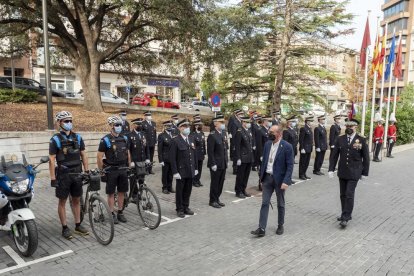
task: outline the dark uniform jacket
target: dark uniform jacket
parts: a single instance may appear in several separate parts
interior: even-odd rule
[[[236,133],[235,140],[235,153],[234,151],[235,160],[239,160],[240,159],[242,163],[252,163],[254,160],[253,149],[253,136],[251,131],[243,128],[239,128]]]
[[[218,169],[222,170],[227,168],[228,158],[228,146],[225,140],[225,136],[216,130],[212,130],[207,139],[207,152],[208,156],[207,167],[212,168],[215,164]]]
[[[130,129],[130,125],[128,121],[122,121],[122,130],[121,135],[129,135],[131,131]]]
[[[359,135],[357,133],[349,145],[348,142],[348,136],[346,135],[339,136],[335,143],[335,147],[332,149],[333,151],[330,157],[329,167],[329,171],[334,171],[339,157],[338,173],[338,177],[343,179],[350,180],[359,180],[361,177],[361,175],[368,176],[369,170],[369,165],[370,159],[368,147],[365,139]]]
[[[330,127],[329,138],[329,146],[331,147],[335,145],[335,141],[340,134],[341,132],[341,128],[338,124],[334,124]]]
[[[272,118],[272,125],[279,125],[280,121],[279,123],[279,120],[274,118],[273,120]]]
[[[296,130],[292,128],[289,127],[283,131],[283,140],[284,140],[292,145],[294,153],[296,156],[297,152],[298,136]]]
[[[242,126],[241,121],[233,115],[229,118],[228,127],[227,125],[228,134],[231,134],[233,139],[235,137],[237,129],[241,128]]]
[[[127,136],[121,136],[123,135],[115,136],[111,135],[113,134],[108,134],[102,138],[98,147],[98,152],[105,152],[105,157],[104,164],[112,166],[128,166],[128,152],[130,147],[129,144],[129,140]]]
[[[156,123],[152,121],[150,122],[144,120],[142,124],[142,128],[144,133],[149,147],[154,147],[157,141],[156,127]]]
[[[195,131],[197,132],[193,132],[189,135],[193,138],[195,144],[197,155],[197,160],[199,161],[204,160],[206,153],[206,145],[205,136],[204,132],[199,132]]]
[[[137,132],[133,130],[128,137],[129,139],[129,147],[132,161],[137,162],[142,162],[146,160],[150,159],[149,153],[149,149],[145,136],[146,135],[142,132]]]
[[[255,133],[255,137],[254,141],[256,146],[256,151],[259,157],[260,155],[260,158],[263,154],[264,145],[268,140],[268,130],[264,126],[258,125],[256,130]]]
[[[163,162],[170,162],[170,150],[172,142],[173,137],[167,132],[165,131],[158,135],[158,158],[160,163]]]
[[[172,124],[171,129],[172,127],[171,133],[173,137],[175,137],[179,135],[180,133],[179,129],[178,128],[175,124]]]
[[[315,149],[319,147],[321,151],[326,151],[328,147],[327,142],[327,134],[326,130],[324,126],[318,125],[314,130],[314,137]]]
[[[172,170],[173,174],[179,173],[182,178],[194,178],[195,174],[195,170],[198,170],[197,165],[197,159],[194,141],[189,135],[188,139],[188,144],[181,135],[176,136],[178,137],[173,138],[170,151],[171,163]]]
[[[305,127],[300,128],[299,141],[299,151],[302,151],[300,150],[305,149],[306,153],[310,153],[312,152],[313,144],[313,133],[311,128],[307,125],[303,126]]]

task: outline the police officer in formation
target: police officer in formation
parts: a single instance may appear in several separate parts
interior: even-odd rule
[[[302,180],[312,179],[311,178],[307,176],[306,172],[308,168],[310,160],[313,147],[313,138],[312,123],[314,119],[314,117],[313,116],[309,116],[305,118],[305,124],[301,129],[300,127],[299,140],[299,149],[300,153],[299,166],[299,178]]]
[[[243,198],[251,196],[246,191],[247,184],[254,159],[253,151],[254,147],[254,141],[253,135],[251,131],[251,119],[247,116],[241,118],[242,123],[242,127],[236,131],[235,140],[235,148],[234,157],[236,161],[236,165],[238,166],[236,179],[235,188],[236,197]]]
[[[238,161],[234,159],[235,141],[234,143],[235,139],[236,131],[242,126],[241,119],[240,119],[243,115],[243,111],[239,109],[236,109],[230,117],[228,123],[227,132],[228,130],[228,136],[230,139],[230,160],[232,160],[233,164],[233,174],[235,175],[237,171],[237,167],[236,163]]]
[[[196,150],[194,141],[190,135],[190,123],[186,118],[178,122],[177,126],[180,132],[180,134],[173,139],[170,152],[171,161],[173,176],[176,180],[176,206],[177,216],[182,218],[186,215],[194,215],[194,212],[189,207],[193,180],[198,173]]]
[[[298,135],[296,130],[295,129],[296,123],[297,125],[297,120],[296,116],[292,116],[287,119],[287,124],[286,128],[283,132],[283,139],[291,145],[293,149],[294,157],[295,158],[298,152],[297,148],[298,142]],[[296,183],[292,179],[291,183],[294,184]]]
[[[257,120],[257,124],[256,129],[254,133],[254,140],[256,148],[255,153],[255,162],[254,166],[256,166],[258,171],[260,170],[261,161],[263,154],[264,145],[268,140],[268,133],[269,125],[268,123],[271,118],[259,116]]]
[[[49,144],[49,150],[50,160],[49,164],[51,184],[52,187],[56,187],[56,196],[59,200],[58,207],[58,213],[62,228],[62,236],[68,240],[73,238],[72,233],[67,225],[66,210],[66,202],[69,195],[72,197],[72,203],[75,221],[75,233],[79,235],[88,235],[88,230],[81,225],[80,218],[80,197],[83,195],[82,184],[77,175],[72,173],[82,173],[82,164],[85,171],[88,171],[88,160],[85,148],[85,144],[81,136],[73,131],[72,114],[67,111],[61,111],[56,114],[55,118],[59,128],[59,132],[52,137]]]
[[[314,130],[314,141],[316,154],[315,159],[313,171],[313,174],[318,175],[323,175],[325,174],[321,172],[321,168],[323,163],[326,151],[328,148],[327,138],[327,134],[325,126],[325,116],[319,116],[318,119],[318,125]]]
[[[341,133],[341,125],[340,127],[341,119],[341,115],[338,115],[334,116],[334,124],[330,127],[329,136],[330,155],[332,155],[334,147],[335,147],[335,142],[337,138]]]
[[[127,113],[126,111],[122,111],[119,115],[122,120],[122,133],[120,134],[125,135],[129,135],[130,131],[131,131],[129,122],[127,120]]]
[[[224,183],[228,160],[228,147],[227,142],[225,139],[225,129],[224,116],[221,115],[214,118],[213,121],[215,129],[211,131],[207,139],[207,149],[208,159],[207,166],[210,170],[211,179],[210,188],[209,205],[215,208],[221,208],[226,205],[220,201],[220,197],[222,193]]]
[[[192,124],[192,131],[190,135],[194,141],[196,150],[197,163],[198,173],[194,178],[193,182],[193,186],[198,187],[199,187],[203,186],[200,180],[202,171],[203,163],[206,153],[206,146],[205,135],[203,131],[203,124],[201,120],[202,119],[195,119]]]
[[[172,170],[170,155],[170,151],[172,140],[177,135],[173,135],[173,126],[172,128],[173,122],[170,120],[163,122],[164,131],[158,135],[158,156],[159,162],[162,167],[162,191],[164,194],[175,193],[175,191],[172,186],[173,175]]]
[[[175,114],[171,116],[172,126],[171,125],[172,130],[171,132],[173,136],[177,136],[179,135],[179,131],[177,125],[179,121],[179,117],[178,114]]]
[[[107,121],[110,127],[110,133],[104,136],[101,140],[98,148],[97,159],[97,163],[99,170],[109,166],[109,170],[106,174],[106,193],[108,196],[108,204],[113,216],[114,222],[116,225],[120,222],[126,223],[127,221],[121,208],[118,211],[115,215],[114,206],[114,195],[116,190],[118,193],[118,206],[124,206],[125,193],[128,192],[128,177],[126,168],[131,162],[129,140],[127,136],[121,135],[122,131],[122,120],[116,116],[112,116],[107,119]]]
[[[279,125],[281,120],[281,114],[279,110],[274,110],[272,113],[273,118],[272,121],[272,125]]]
[[[157,141],[156,124],[156,123],[152,121],[151,111],[147,111],[144,113],[145,119],[142,124],[143,132],[145,133],[145,137],[148,144],[150,157],[150,162],[153,162],[155,147]],[[152,166],[148,168],[148,173],[153,174],[154,174],[152,170]]]
[[[339,179],[340,187],[341,213],[337,218],[343,228],[347,227],[348,221],[352,220],[352,214],[354,205],[355,191],[358,181],[368,176],[369,170],[369,150],[365,138],[356,133],[359,122],[354,119],[348,119],[345,124],[346,128],[345,135],[339,136],[336,140],[330,157],[328,177],[333,179],[336,166],[339,158],[338,172],[337,174]]]

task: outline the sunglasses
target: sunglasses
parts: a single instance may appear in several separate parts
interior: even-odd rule
[[[64,120],[63,123],[72,123],[72,120]]]
[[[119,127],[117,126],[122,126],[122,124],[116,123],[118,124],[114,124],[114,126]]]

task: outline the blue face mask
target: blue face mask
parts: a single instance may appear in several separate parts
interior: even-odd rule
[[[247,129],[250,129],[251,127],[251,123],[247,123],[246,126]]]
[[[120,134],[122,131],[122,126],[115,126],[114,128],[114,132],[118,134]]]
[[[220,128],[221,130],[225,130],[225,125],[223,124],[221,124]]]
[[[292,127],[294,127],[298,124],[295,122],[293,122],[291,123]]]
[[[63,123],[62,128],[63,129],[66,131],[71,131],[73,127],[73,124],[70,122],[66,123]]]
[[[270,127],[273,125],[272,122],[268,122],[267,124],[269,128]]]
[[[188,136],[190,133],[190,128],[185,128],[182,133],[183,135]]]

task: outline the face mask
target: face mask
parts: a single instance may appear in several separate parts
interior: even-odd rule
[[[253,115],[253,118],[257,118],[257,115]]]
[[[291,125],[292,127],[296,127],[297,123],[296,122],[292,122]]]
[[[73,125],[70,121],[69,123],[63,123],[62,128],[63,129],[67,131],[71,131],[73,127]]]
[[[124,122],[126,120],[126,116],[121,116],[121,118]]]
[[[250,129],[251,127],[251,123],[247,123],[246,126],[247,129]]]
[[[190,133],[190,128],[186,127],[188,128],[184,128],[184,130],[182,132],[183,135],[188,136]]]
[[[281,115],[277,115],[276,118],[279,119],[281,118]]]
[[[272,122],[268,122],[267,124],[269,128],[270,127],[273,125]]]
[[[223,124],[221,124],[220,127],[221,130],[225,130],[225,125]]]
[[[273,140],[272,141],[276,139],[276,138],[275,134],[271,133],[268,135],[269,140]]]
[[[173,130],[171,129],[173,128],[170,127],[166,128],[167,133],[168,132],[171,132]]]
[[[352,135],[354,132],[355,131],[351,128],[346,128],[345,133],[348,135]]]
[[[198,131],[202,131],[202,126],[198,126],[197,129]]]
[[[122,131],[122,126],[114,126],[114,132],[118,134],[120,134]]]
[[[149,122],[150,120],[151,122],[152,118],[151,116],[147,116],[146,118]]]
[[[174,123],[177,124],[178,124],[178,120],[175,120]]]
[[[310,128],[312,126],[312,122],[308,121],[306,123]]]

